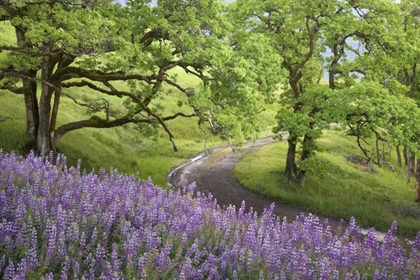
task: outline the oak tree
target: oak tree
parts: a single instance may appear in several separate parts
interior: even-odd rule
[[[272,77],[278,75],[276,68],[264,70],[256,66],[261,59],[280,63],[279,56],[269,50],[264,37],[255,35],[238,38],[231,37],[231,27],[219,1],[205,0],[169,0],[155,1],[139,0],[127,1],[124,6],[109,0],[58,1],[42,0],[0,0],[0,20],[10,22],[16,32],[16,42],[0,46],[0,51],[7,52],[7,58],[0,61],[0,88],[24,96],[27,125],[26,133],[35,139],[35,148],[42,155],[56,150],[58,142],[66,133],[86,127],[99,128],[108,128],[131,123],[163,127],[176,151],[173,135],[165,122],[180,117],[195,118],[199,123],[207,122],[213,132],[231,136],[251,137],[258,128],[258,96],[270,93],[275,87]],[[61,98],[69,98],[74,104],[88,108],[91,113],[90,117],[59,124]],[[181,106],[178,112],[168,114],[157,105],[155,100],[169,94],[174,96]],[[188,75],[198,78],[200,82],[194,88],[188,87],[178,78],[174,69],[181,69]],[[263,52],[262,58],[251,54],[256,50]]]

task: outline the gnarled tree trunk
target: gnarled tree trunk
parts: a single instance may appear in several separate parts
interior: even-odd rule
[[[400,146],[396,146],[397,162],[399,167],[403,166],[402,165],[402,160],[401,155]]]
[[[23,69],[22,72],[23,76],[30,77],[28,78],[22,78],[22,92],[24,96],[25,109],[26,117],[26,134],[32,138],[35,139],[37,135],[38,124],[39,120],[38,111],[37,88],[37,83],[33,80],[29,79],[36,77],[37,71],[30,69]],[[25,37],[25,30],[16,26],[15,30],[17,45],[20,46],[27,44]]]

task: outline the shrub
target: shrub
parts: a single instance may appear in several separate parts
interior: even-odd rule
[[[400,215],[406,217],[411,217],[420,220],[420,208],[414,201],[410,203],[403,201],[399,201],[392,204],[391,207],[392,212],[398,215]]]

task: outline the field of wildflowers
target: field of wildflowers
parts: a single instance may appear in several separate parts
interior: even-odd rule
[[[320,223],[316,216],[300,216],[290,223],[271,214],[274,205],[263,213],[244,212],[244,205],[239,210],[232,207],[221,208],[212,197],[194,192],[194,185],[181,190],[168,191],[153,185],[151,181],[140,181],[134,176],[120,175],[116,170],[87,173],[78,167],[67,167],[64,155],[56,158],[39,158],[30,153],[26,158],[0,152],[0,279],[373,279],[420,279],[420,232],[413,243],[411,250],[405,250],[396,239],[397,223],[393,224],[387,233],[384,242],[377,242],[374,228],[364,237],[355,220],[351,220],[348,227],[340,229],[331,228],[327,222]]]

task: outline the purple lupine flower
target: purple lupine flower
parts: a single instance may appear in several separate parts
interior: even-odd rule
[[[168,270],[172,263],[170,257],[171,256],[169,256],[173,246],[172,242],[168,242],[160,252],[155,259],[154,262],[155,266],[159,269],[157,269],[159,273],[163,273],[164,271]]]
[[[53,274],[51,271],[50,273],[48,273],[45,277],[44,275],[43,280],[53,280],[54,279]]]
[[[26,277],[27,267],[25,257],[20,263],[19,262],[16,270],[16,274],[15,277],[18,277],[20,279],[25,279]]]
[[[60,280],[67,280],[68,278],[68,271],[70,268],[70,263],[71,263],[69,258],[67,256],[65,260],[66,261],[64,261],[62,269],[61,268]]]
[[[234,280],[238,280],[239,278],[238,277],[238,273],[236,269],[234,269],[232,275],[232,276]]]
[[[143,279],[147,278],[146,265],[148,261],[148,254],[146,253],[144,253],[142,257],[139,258],[138,263],[138,267],[137,274]]]
[[[5,269],[4,271],[4,275],[6,279],[14,279],[15,275],[16,275],[15,273],[15,269],[13,261],[9,260],[9,264],[8,265]]]
[[[386,247],[390,248],[393,246],[396,239],[397,231],[397,225],[396,221],[394,221],[391,226],[391,227],[388,231],[385,237],[384,244]]]
[[[54,253],[56,245],[57,231],[55,224],[52,223],[48,220],[47,219],[46,230],[47,252],[46,253],[45,262],[49,262],[51,259]]]
[[[113,243],[112,245],[111,262],[112,270],[119,274],[121,269],[121,261],[118,256],[118,247],[116,243]]]
[[[137,180],[135,176],[125,176],[112,169],[108,174],[100,169],[100,175],[85,172],[81,173],[79,169],[65,167],[65,158],[57,158],[55,166],[48,158],[36,158],[32,152],[26,159],[7,154],[0,155],[0,245],[7,252],[0,262],[0,267],[2,275],[17,275],[25,263],[27,273],[31,273],[41,265],[48,264],[47,277],[66,277],[66,271],[73,273],[67,277],[76,279],[91,279],[124,278],[123,272],[131,274],[137,269],[138,277],[160,277],[170,269],[180,278],[210,278],[221,279],[237,275],[238,279],[249,271],[271,279],[345,279],[364,279],[386,275],[390,280],[397,275],[407,279],[417,279],[420,266],[420,236],[414,242],[410,253],[406,252],[395,243],[396,223],[392,226],[384,244],[380,245],[372,228],[362,241],[355,220],[351,220],[348,229],[334,230],[325,219],[321,225],[317,216],[300,216],[290,223],[272,215],[273,204],[259,216],[252,209],[246,214],[244,202],[237,212],[234,206],[227,206],[223,212],[211,195],[193,194],[192,187],[183,191],[165,191],[154,186],[150,180],[146,182]],[[22,246],[27,248],[22,259],[11,259],[9,254]]]

